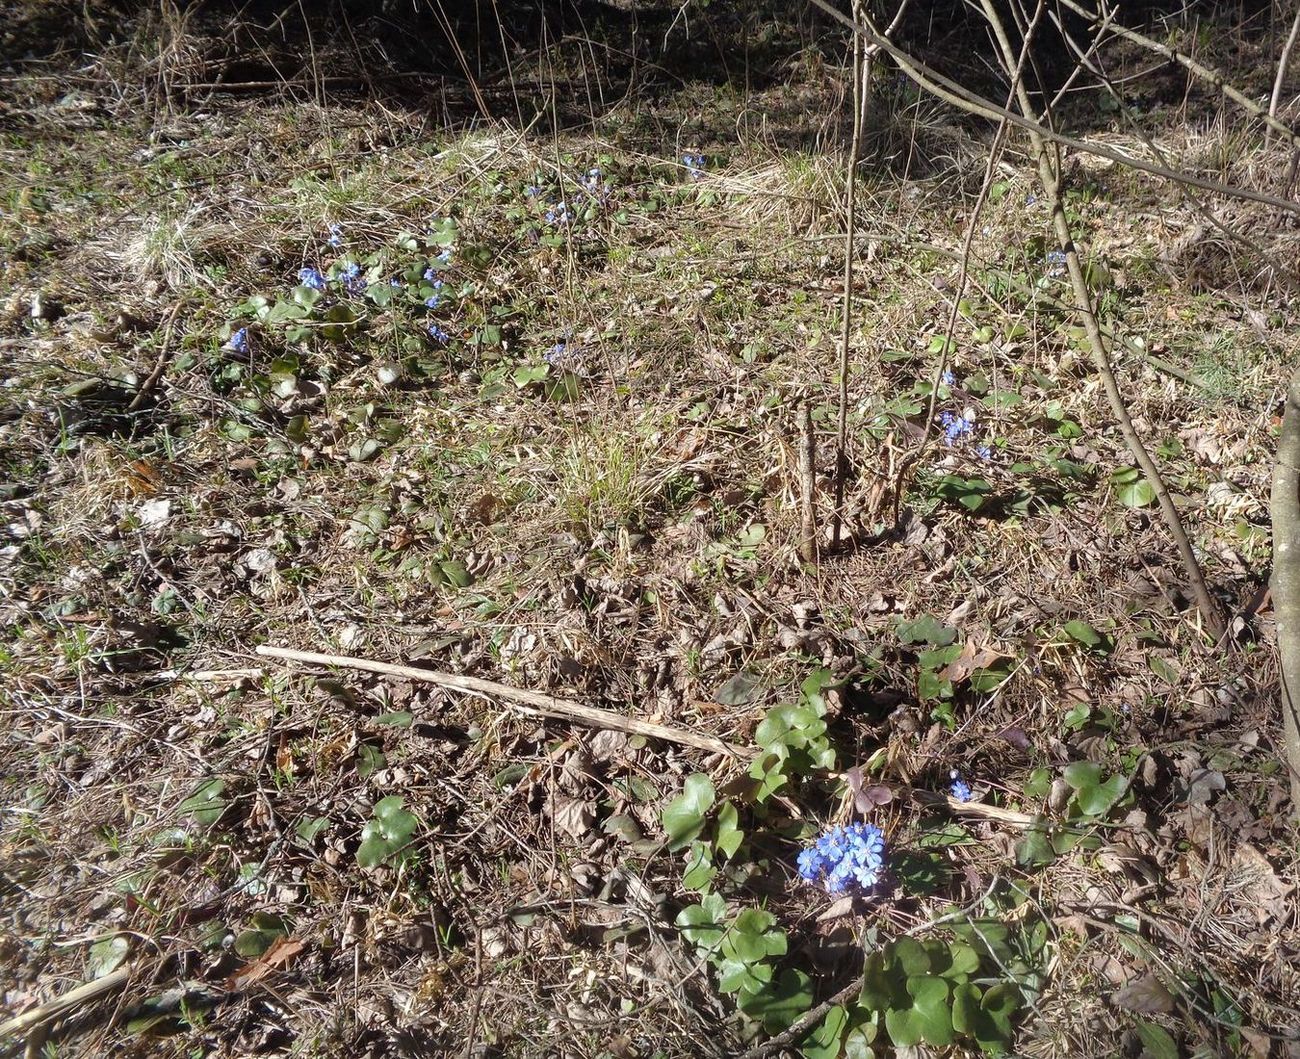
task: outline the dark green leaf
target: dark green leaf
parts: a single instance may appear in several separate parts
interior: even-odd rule
[[[682,848],[697,837],[703,825],[705,815],[713,805],[715,796],[712,780],[706,775],[697,773],[688,777],[684,785],[683,793],[671,801],[662,813],[662,822],[669,839],[669,848],[674,850]]]

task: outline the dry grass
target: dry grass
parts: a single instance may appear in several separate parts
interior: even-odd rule
[[[7,889],[0,994],[15,1012],[94,974],[98,940],[124,938],[135,973],[120,1010],[189,982],[190,998],[165,1010],[179,1036],[132,1036],[103,1009],[61,1026],[58,1055],[453,1054],[624,1056],[738,1054],[749,1030],[671,922],[684,903],[681,858],[660,847],[660,808],[699,767],[733,780],[728,768],[666,747],[510,717],[493,703],[379,678],[249,670],[259,641],[426,663],[558,692],[740,741],[819,664],[847,680],[831,726],[842,764],[878,760],[885,782],[940,788],[957,767],[993,801],[1034,813],[1045,801],[1023,794],[1032,770],[1089,757],[1135,777],[1134,801],[1098,839],[1036,872],[1016,867],[1014,829],[965,817],[959,845],[924,845],[946,823],[898,800],[879,815],[897,851],[931,858],[936,884],[901,876],[878,900],[824,923],[825,900],[793,878],[794,843],[769,820],[760,874],[737,891],[773,910],[826,991],[848,980],[867,930],[884,941],[978,897],[994,877],[1017,880],[1031,898],[1015,916],[1047,922],[1040,995],[1017,1035],[1019,1055],[1114,1055],[1136,1031],[1115,993],[1146,969],[1184,992],[1173,1011],[1151,1016],[1185,1044],[1235,1055],[1294,1024],[1297,857],[1273,758],[1275,667],[1268,614],[1246,613],[1234,651],[1202,651],[1164,532],[1147,511],[1119,506],[1108,474],[1127,461],[1076,342],[1049,297],[1064,295],[1043,259],[1049,216],[1014,163],[977,233],[946,408],[970,409],[993,460],[938,444],[919,468],[903,533],[887,536],[882,498],[918,433],[917,384],[927,379],[981,162],[968,132],[903,98],[885,114],[868,184],[853,341],[851,528],[862,547],[809,569],[797,560],[796,408],[807,399],[817,412],[821,503],[829,497],[842,189],[836,156],[789,147],[799,115],[781,112],[759,131],[745,102],[720,93],[644,105],[644,128],[672,127],[710,164],[692,181],[675,150],[636,141],[619,109],[579,134],[524,136],[500,126],[429,137],[414,114],[312,102],[225,106],[180,149],[143,153],[135,181],[103,186],[97,161],[137,157],[147,130],[66,124],[0,147],[0,174],[21,189],[3,220],[3,439],[3,884]],[[1269,557],[1265,502],[1275,400],[1297,348],[1283,297],[1247,254],[1193,241],[1221,264],[1191,283],[1169,237],[1200,224],[1191,208],[1083,168],[1070,206],[1090,252],[1111,270],[1105,316],[1201,384],[1174,379],[1134,353],[1119,365],[1144,433],[1159,446],[1213,585],[1241,613],[1264,583]],[[505,345],[430,347],[408,313],[373,311],[366,332],[293,350],[259,326],[247,364],[221,353],[220,330],[249,296],[287,292],[300,265],[327,263],[330,222],[359,257],[450,213],[459,221],[457,280],[467,288],[458,334],[501,319]],[[993,693],[959,692],[950,720],[917,697],[917,654],[899,643],[892,623],[929,613],[1012,659],[1011,677]],[[188,120],[176,99],[209,43],[176,13],[144,67],[163,124]],[[419,818],[415,857],[362,870],[355,850],[377,800],[393,794]],[[68,387],[90,378],[144,377],[161,351],[164,315],[184,298],[157,405],[132,413]],[[608,202],[555,246],[524,188],[542,182],[570,201],[599,158]],[[226,992],[257,916],[274,915],[302,948],[259,984]],[[1177,156],[1262,174],[1226,134],[1195,134]],[[840,82],[805,54],[795,84],[805,124]],[[942,497],[944,475],[986,479],[997,500],[974,514]],[[807,784],[790,805],[811,822],[843,811],[833,791]],[[527,374],[564,338],[569,393]],[[760,678],[753,702],[723,705],[718,689],[742,667]],[[1114,649],[1090,653],[1060,630],[1076,618],[1108,633]],[[1203,767],[1226,778],[1207,807],[1187,803],[1188,779]],[[202,826],[185,801],[218,778],[222,815]],[[38,290],[65,303],[63,319],[32,322],[26,300]],[[1280,257],[1295,233],[1236,217]],[[274,390],[273,359],[298,353],[298,389]],[[143,331],[110,324],[119,304],[143,318]],[[402,379],[382,384],[379,364],[402,363]]]

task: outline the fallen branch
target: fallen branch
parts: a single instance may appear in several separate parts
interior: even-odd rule
[[[1272,587],[1280,662],[1281,705],[1284,736],[1284,763],[1290,774],[1293,814],[1300,815],[1300,700],[1293,690],[1300,679],[1300,369],[1289,383],[1272,484],[1271,509],[1274,549]]]
[[[0,1024],[0,1039],[19,1036],[28,1033],[38,1026],[124,986],[131,976],[131,968],[125,967],[74,988],[61,996],[37,1006]]]
[[[739,759],[747,759],[753,755],[750,749],[713,737],[687,730],[642,720],[542,693],[512,687],[489,680],[355,657],[343,656],[264,645],[256,647],[257,654],[268,657],[370,672],[434,684],[504,702],[517,713],[527,716],[559,719],[591,727],[616,730],[675,743]]]

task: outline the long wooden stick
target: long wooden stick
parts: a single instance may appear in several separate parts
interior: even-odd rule
[[[42,1023],[123,986],[130,978],[131,968],[125,967],[85,983],[54,999],[29,1010],[0,1024],[0,1039],[19,1036],[28,1032]]]
[[[1272,586],[1281,672],[1281,707],[1284,735],[1282,760],[1290,775],[1293,816],[1300,816],[1300,691],[1296,688],[1300,681],[1300,370],[1296,370],[1289,384],[1272,483],[1271,503],[1274,549]]]
[[[687,730],[646,721],[542,693],[512,687],[489,680],[356,657],[343,656],[264,645],[256,647],[257,654],[267,657],[359,670],[435,684],[505,702],[518,713],[528,716],[556,718],[592,727],[617,730],[672,742],[739,759],[752,757],[750,749],[713,737]]]

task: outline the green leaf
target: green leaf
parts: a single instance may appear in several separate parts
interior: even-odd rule
[[[778,979],[753,992],[741,995],[739,1006],[747,1015],[761,1022],[766,1033],[771,1034],[782,1032],[790,1026],[813,1005],[813,992],[809,976],[795,968],[786,968]]]
[[[1127,788],[1127,779],[1121,775],[1116,775],[1098,786],[1083,788],[1076,793],[1075,800],[1080,812],[1090,816],[1101,816],[1108,812],[1123,796]]]
[[[1143,477],[1138,469],[1129,467],[1116,471],[1110,479],[1117,498],[1122,505],[1131,508],[1138,508],[1148,506],[1156,499],[1155,491],[1151,484]]]
[[[408,711],[392,711],[376,716],[373,722],[377,725],[399,728],[411,728],[413,721],[413,714]]]
[[[1062,777],[1067,784],[1076,791],[1097,786],[1100,781],[1101,773],[1101,766],[1093,762],[1075,762],[1065,767],[1062,773]]]
[[[319,302],[324,293],[319,290],[305,285],[299,285],[294,288],[291,296],[295,304],[305,309],[309,309]]]
[[[386,758],[382,750],[372,744],[362,743],[357,746],[357,772],[360,779],[365,779],[386,765]]]
[[[223,796],[226,788],[226,781],[219,779],[210,779],[201,782],[192,794],[182,801],[178,810],[193,817],[200,825],[210,826],[216,823],[225,811],[228,803]]]
[[[1179,1059],[1180,1054],[1176,1040],[1163,1027],[1139,1018],[1135,1023],[1135,1028],[1144,1048],[1143,1059]]]
[[[90,948],[87,970],[89,978],[96,979],[113,972],[124,962],[129,952],[130,944],[128,937],[122,934],[115,934],[99,939]]]
[[[699,892],[706,890],[718,872],[713,863],[713,849],[708,843],[696,841],[691,844],[683,877],[683,884],[687,889]]]
[[[913,1002],[910,1008],[894,1008],[886,1011],[886,1025],[893,1043],[900,1047],[911,1047],[923,1040],[936,1047],[942,1047],[951,1043],[954,1037],[951,1011],[949,1005],[949,984],[941,978],[919,976],[907,978],[906,989]]]
[[[306,817],[298,823],[295,829],[296,836],[309,846],[313,841],[329,824],[329,818],[325,816]]]
[[[1087,623],[1079,620],[1072,620],[1063,627],[1063,631],[1073,639],[1089,647],[1097,647],[1103,644],[1104,638],[1094,627]]]
[[[402,796],[387,796],[375,804],[372,810],[372,818],[362,830],[361,843],[357,851],[357,863],[364,868],[370,868],[382,863],[407,846],[419,823],[416,817],[404,809]]]
[[[898,939],[892,947],[892,960],[897,963],[903,975],[907,978],[926,975],[931,969],[931,957],[921,943],[910,937],[905,936]]]
[[[738,706],[747,704],[753,700],[761,689],[761,682],[757,676],[746,670],[742,669],[722,684],[714,693],[715,701],[723,705]]]
[[[718,815],[715,844],[718,851],[730,858],[734,857],[744,838],[744,832],[738,827],[738,812],[735,806],[730,800],[722,805]]]
[[[899,622],[896,628],[898,638],[904,643],[927,643],[934,647],[943,647],[953,643],[957,635],[957,630],[941,623],[933,615],[923,614],[911,623]]]
[[[711,953],[719,948],[726,929],[726,902],[719,894],[712,893],[705,896],[698,904],[687,906],[678,914],[675,923],[690,942],[705,953]]]
[[[1017,865],[1026,869],[1034,869],[1048,866],[1055,861],[1057,855],[1049,838],[1045,831],[1036,828],[1028,831],[1015,845],[1015,856]]]
[[[838,1059],[841,1051],[841,1040],[848,1023],[848,1011],[843,1007],[838,1005],[831,1008],[823,1019],[804,1040],[800,1045],[801,1052],[808,1059]]]
[[[696,773],[687,778],[681,795],[671,801],[662,813],[662,823],[669,840],[669,850],[681,849],[697,837],[703,825],[705,815],[713,805],[715,798],[713,783],[707,775]]]

